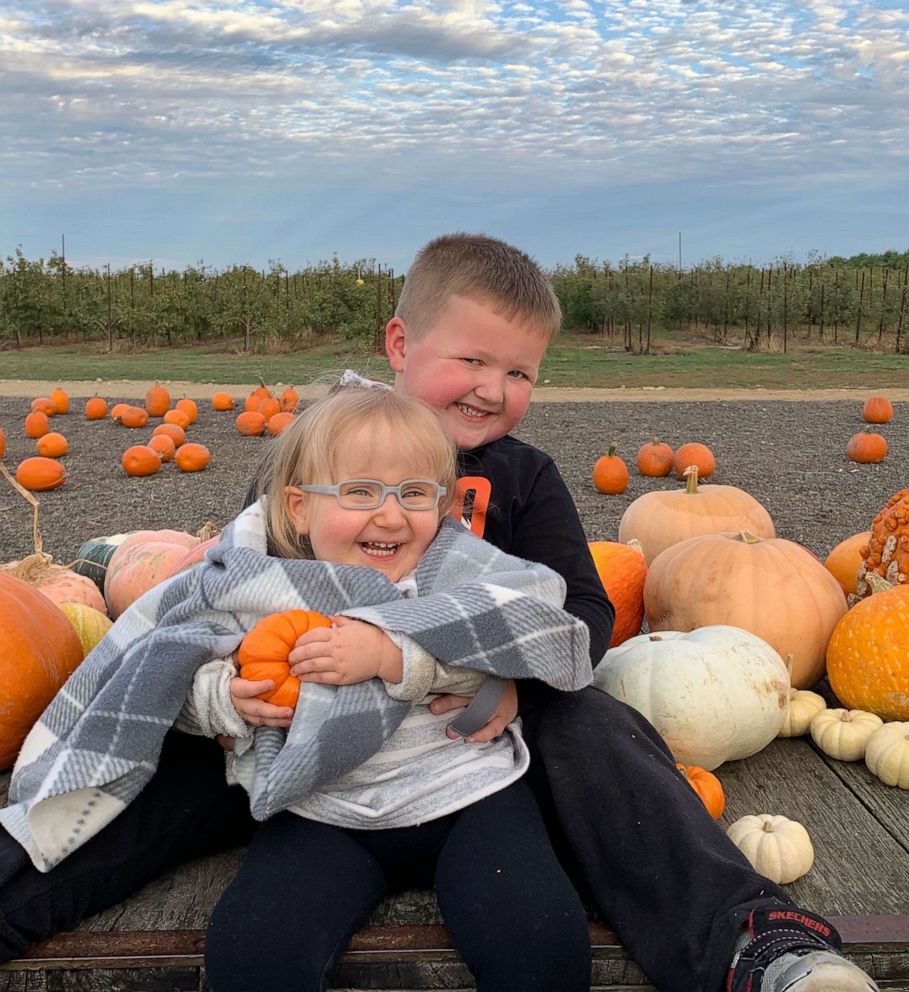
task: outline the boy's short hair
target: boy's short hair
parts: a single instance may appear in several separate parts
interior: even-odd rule
[[[298,534],[286,508],[285,487],[299,485],[337,482],[337,455],[356,431],[380,424],[392,427],[400,441],[400,448],[418,459],[420,475],[428,471],[433,479],[446,487],[447,493],[439,507],[440,518],[454,503],[457,471],[457,448],[440,415],[421,401],[404,396],[388,388],[358,388],[348,387],[310,405],[275,439],[259,484],[259,495],[267,494],[266,523],[270,545],[277,556],[288,558],[313,558],[309,539]],[[323,499],[328,497],[306,493],[307,499]]]
[[[557,334],[562,314],[557,297],[547,277],[536,262],[524,252],[502,241],[480,234],[454,233],[433,239],[418,252],[407,273],[395,313],[405,321],[411,334],[418,338],[429,331],[450,297],[456,295],[488,303],[510,320],[521,318],[547,338]]]

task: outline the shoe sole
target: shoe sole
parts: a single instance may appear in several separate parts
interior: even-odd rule
[[[788,984],[781,987],[780,992],[841,992],[879,992],[876,985],[870,984],[868,978],[861,970],[847,962],[819,963],[809,974],[798,977]]]

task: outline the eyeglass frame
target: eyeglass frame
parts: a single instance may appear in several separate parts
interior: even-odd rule
[[[448,492],[447,487],[433,480],[418,478],[404,480],[396,486],[389,486],[375,479],[356,478],[343,480],[332,485],[300,484],[289,488],[313,494],[334,495],[341,508],[352,510],[372,510],[381,508],[389,494],[394,494],[401,508],[413,512],[420,512],[437,509]],[[353,507],[344,505],[341,496],[341,487],[357,483],[367,483],[381,487],[381,491],[377,503]],[[402,502],[401,493],[402,488],[413,483],[431,484],[436,490],[436,501],[428,507],[408,507]]]

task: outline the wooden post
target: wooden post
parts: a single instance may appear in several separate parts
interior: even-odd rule
[[[857,310],[855,336],[854,341],[855,346],[859,345],[860,337],[862,310],[864,293],[865,279],[865,272],[863,268],[861,272],[861,279],[858,304]]]
[[[833,338],[834,345],[837,343],[838,335],[838,306],[834,313]],[[835,291],[838,287],[840,272],[838,269],[835,272],[834,289]]]
[[[783,266],[783,353],[786,354],[788,347],[788,286],[789,270],[787,265],[784,261]]]
[[[884,268],[883,272],[882,293],[879,322],[878,335],[878,342],[882,341],[885,317],[885,311],[888,285],[889,269]]]
[[[907,291],[907,283],[909,283],[909,264],[908,262],[904,273],[898,321],[896,333],[895,350],[898,355],[900,353],[902,332]]]
[[[112,304],[111,281],[111,275],[110,264],[108,261],[107,266],[107,342],[108,352],[112,351],[113,342],[112,323]]]
[[[824,308],[825,286],[824,282],[821,280],[819,300],[819,339],[821,343],[823,343],[824,329]]]
[[[649,268],[648,305],[646,331],[646,341],[644,351],[645,354],[650,354],[651,346],[652,314],[653,284],[653,265],[651,264]]]

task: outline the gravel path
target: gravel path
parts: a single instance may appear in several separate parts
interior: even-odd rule
[[[546,402],[532,408],[517,434],[553,454],[574,496],[589,539],[615,540],[620,516],[632,500],[653,488],[677,488],[678,481],[645,479],[632,467],[638,446],[656,435],[674,446],[693,439],[709,444],[717,456],[718,472],[711,481],[743,487],[764,504],[775,521],[779,536],[802,542],[822,558],[839,540],[868,527],[872,518],[891,494],[909,485],[909,402],[896,403],[894,421],[878,429],[890,443],[889,457],[879,465],[855,465],[844,456],[849,435],[864,428],[859,400],[796,402],[754,399],[689,402]],[[71,449],[65,459],[69,479],[59,490],[38,495],[44,547],[60,562],[71,561],[84,538],[139,529],[173,528],[194,531],[208,519],[222,526],[237,512],[254,467],[270,440],[239,437],[230,414],[216,413],[204,401],[189,437],[209,445],[214,461],[204,473],[185,475],[168,463],[153,478],[127,478],[119,464],[123,449],[148,438],[152,429],[131,430],[114,425],[110,420],[89,423],[82,417],[82,401],[76,401],[70,414],[52,419],[52,427],[67,435]],[[31,551],[31,507],[0,477],[0,561],[21,557]],[[21,423],[30,403],[24,396],[0,397],[0,423],[7,435],[6,463],[12,472],[19,460],[34,453],[34,441],[25,438]],[[631,468],[631,484],[621,496],[600,495],[589,482],[593,462],[614,441]]]

